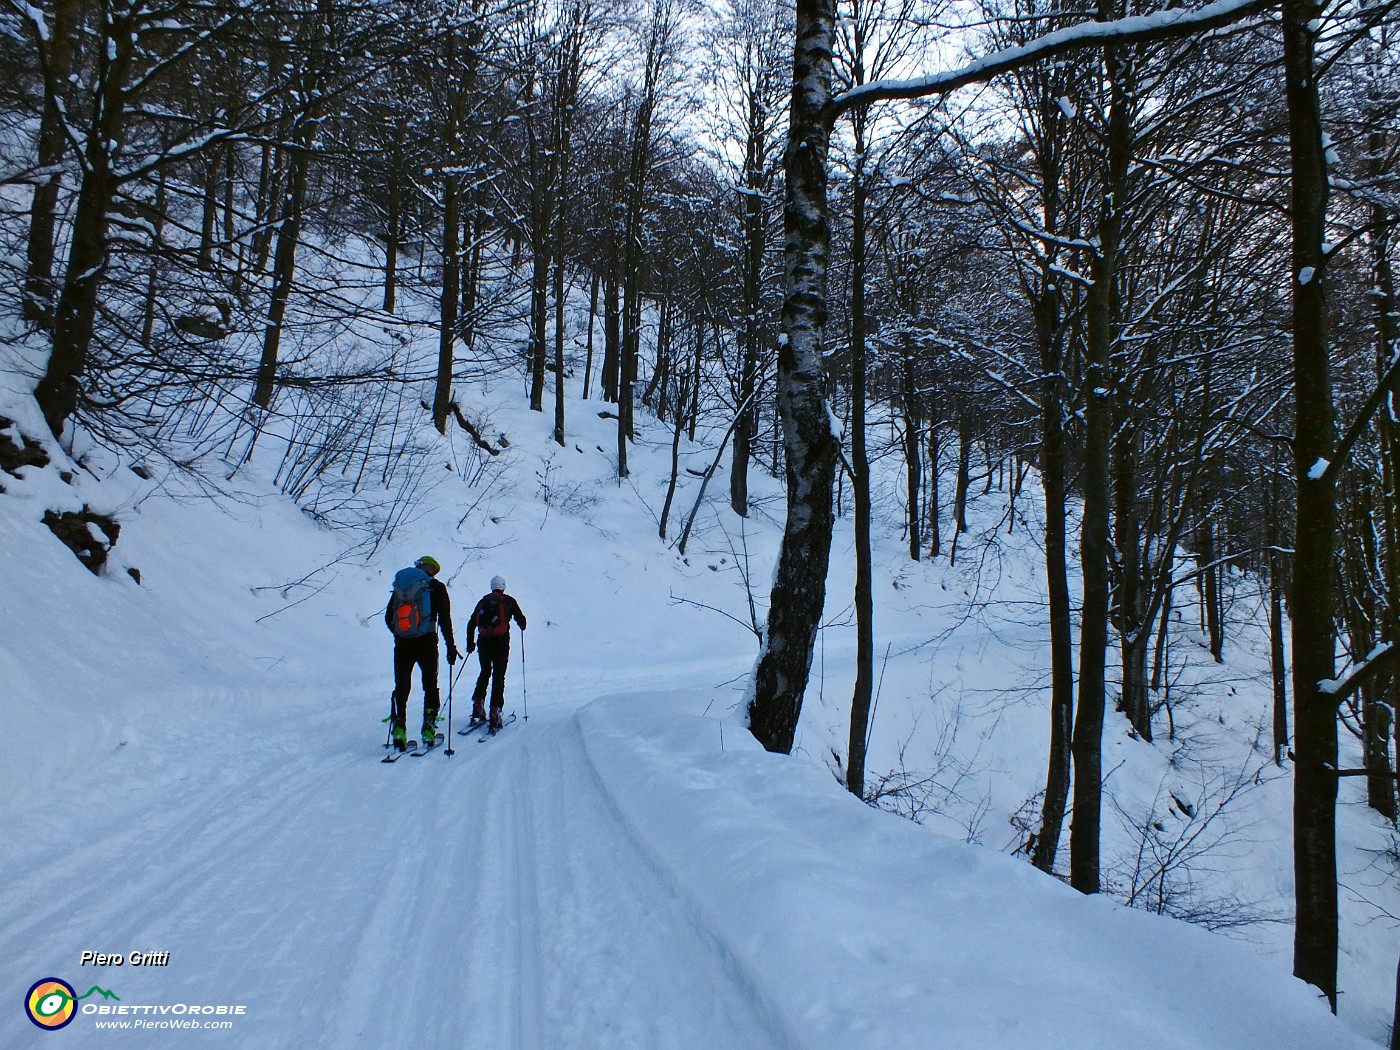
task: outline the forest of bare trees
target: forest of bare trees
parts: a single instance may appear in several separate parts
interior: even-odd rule
[[[1370,806],[1394,823],[1400,692],[1400,318],[1392,259],[1400,226],[1400,25],[1394,3],[1222,0],[1196,7],[997,0],[955,6],[920,0],[485,0],[364,4],[351,0],[0,0],[0,230],[6,331],[25,345],[36,401],[55,441],[94,440],[198,470],[206,457],[228,475],[278,433],[283,488],[329,517],[413,467],[410,420],[461,430],[495,451],[457,395],[485,376],[522,376],[521,394],[567,444],[566,396],[591,400],[616,423],[617,477],[625,479],[640,410],[693,439],[701,416],[723,421],[731,514],[750,514],[749,472],[770,471],[788,486],[783,539],[750,697],[751,730],[769,750],[791,750],[824,607],[834,516],[854,516],[859,657],[844,779],[863,798],[877,632],[871,598],[872,460],[898,458],[908,558],[958,558],[968,488],[995,471],[1040,489],[1049,632],[1045,792],[1027,856],[1084,892],[1099,892],[1100,747],[1106,719],[1123,718],[1144,741],[1164,731],[1163,650],[1171,610],[1196,606],[1216,661],[1232,646],[1224,580],[1248,575],[1267,593],[1274,655],[1274,761],[1295,777],[1296,972],[1336,1004],[1337,891],[1335,810],[1339,777],[1365,777]],[[409,331],[436,331],[433,366],[405,355]],[[1361,767],[1341,768],[1341,733],[1360,741]]]

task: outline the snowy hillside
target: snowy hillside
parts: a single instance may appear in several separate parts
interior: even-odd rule
[[[608,452],[614,431],[586,402],[569,402],[574,436],[564,449],[506,382],[476,387],[472,412],[509,441],[502,456],[482,464],[469,447],[440,446],[441,471],[391,542],[371,554],[298,511],[256,464],[230,482],[237,497],[206,498],[174,473],[145,479],[95,449],[68,485],[54,467],[22,469],[0,498],[1,674],[6,734],[0,739],[1,939],[10,1009],[0,1013],[0,1046],[708,1048],[1283,1048],[1360,1047],[1385,1037],[1386,930],[1344,931],[1347,1028],[1287,971],[1287,926],[1247,924],[1238,940],[1074,892],[1015,857],[1015,815],[1044,777],[1035,554],[1022,527],[989,545],[967,537],[959,566],[908,563],[892,537],[877,555],[882,678],[870,768],[925,827],[859,804],[830,775],[844,738],[855,630],[846,625],[848,529],[839,533],[828,613],[796,755],[766,755],[742,729],[740,701],[755,654],[746,578],[763,613],[780,492],[772,482],[745,530],[712,492],[685,559],[655,537],[669,464],[669,434],[652,422],[621,486]],[[1201,850],[1170,869],[1173,880],[1213,875],[1201,896],[1265,918],[1285,913],[1287,783],[1248,742],[1266,707],[1246,642],[1236,662],[1220,672],[1180,656],[1179,744],[1148,748],[1111,720],[1104,765],[1122,815],[1105,856],[1144,856],[1128,819],[1155,805],[1163,828],[1178,820]],[[530,619],[514,641],[507,702],[519,719],[493,741],[452,736],[457,751],[381,764],[392,643],[380,620],[393,571],[424,553],[440,559],[461,634],[469,606],[500,572]],[[47,507],[85,505],[116,514],[123,531],[103,576],[92,576],[38,521]],[[43,1033],[19,1006],[32,984],[51,976],[87,995],[65,1032]],[[1202,831],[1170,802],[1212,804],[1219,769],[1237,769],[1228,817]],[[31,436],[43,423],[14,391],[1,409]],[[982,530],[996,529],[1006,502],[994,489],[974,507]],[[475,659],[454,687],[455,729],[466,717]],[[699,481],[686,477],[675,513],[687,514]],[[83,952],[125,956],[122,966],[82,963]],[[134,966],[138,953],[169,953],[163,966]],[[1152,858],[1109,881],[1144,877]],[[160,1024],[231,1025],[171,1033]],[[114,1035],[106,1022],[148,1027]]]

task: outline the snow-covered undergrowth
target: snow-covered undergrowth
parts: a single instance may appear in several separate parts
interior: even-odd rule
[[[410,411],[404,439],[417,447],[413,486],[360,487],[348,529],[307,488],[301,509],[282,490],[287,432],[272,430],[216,494],[170,467],[79,443],[80,460],[0,476],[0,635],[3,912],[0,927],[11,1004],[42,976],[112,988],[126,1003],[237,1002],[247,1006],[233,1033],[186,1032],[191,1042],[246,1046],[779,1047],[1341,1047],[1361,1044],[1290,974],[1289,778],[1269,761],[1267,656],[1253,581],[1238,579],[1225,664],[1213,664],[1186,609],[1169,648],[1170,709],[1149,746],[1111,713],[1105,736],[1105,877],[1113,898],[1224,930],[1216,934],[1076,894],[1012,856],[1033,824],[1048,739],[1046,641],[1033,474],[1010,514],[1006,488],[976,489],[958,557],[911,562],[897,530],[899,478],[881,478],[876,563],[878,693],[869,766],[882,805],[924,826],[864,807],[839,787],[855,654],[850,521],[838,525],[824,626],[794,756],[767,756],[743,730],[741,705],[776,549],[783,494],[773,478],[754,477],[755,511],[746,522],[728,511],[723,472],[710,487],[685,557],[673,548],[701,482],[683,469],[665,543],[656,536],[670,468],[669,428],[645,417],[626,481],[616,480],[615,430],[597,402],[569,398],[567,444],[552,441],[553,419],[526,409],[519,376],[507,370],[458,389],[461,409],[500,454],[489,455],[455,425],[439,439]],[[381,766],[391,643],[381,618],[393,571],[424,553],[441,561],[460,637],[472,603],[500,573],[531,621],[512,656],[509,701],[521,720],[491,745]],[[1344,784],[1342,1018],[1362,1038],[1385,1040],[1395,951],[1392,837]],[[115,516],[123,530],[103,575],[90,574],[41,522],[44,511],[88,507]],[[32,439],[44,429],[12,357],[0,410]],[[82,951],[170,951],[162,971],[79,967]],[[0,1044],[26,1047],[48,1037],[15,1009],[0,1014]],[[704,471],[719,431],[683,445],[683,466]],[[82,1014],[66,1035],[94,1047],[117,1040]],[[459,726],[476,669],[472,660],[452,693]],[[138,1045],[169,1045],[170,1031],[152,1031]]]

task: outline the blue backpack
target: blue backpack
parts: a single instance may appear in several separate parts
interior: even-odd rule
[[[414,638],[433,634],[430,599],[430,576],[424,571],[416,567],[408,567],[401,570],[395,575],[391,600],[391,630],[397,638]]]

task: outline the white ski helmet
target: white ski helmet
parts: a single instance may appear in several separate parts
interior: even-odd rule
[[[497,575],[492,578],[490,585],[492,591],[504,591],[506,587],[506,582],[503,576]]]

